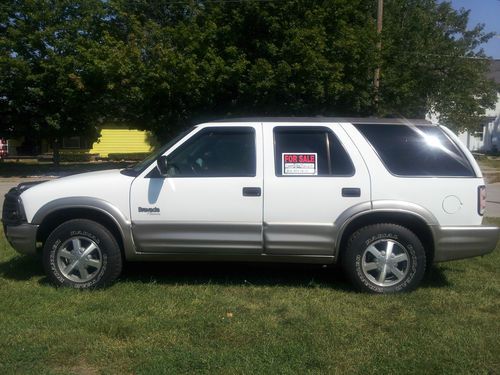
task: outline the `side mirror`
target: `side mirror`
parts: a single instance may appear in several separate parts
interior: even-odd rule
[[[161,176],[166,177],[168,174],[167,162],[167,158],[164,154],[157,159],[157,168]]]

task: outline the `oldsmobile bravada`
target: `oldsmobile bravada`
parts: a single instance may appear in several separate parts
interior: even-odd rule
[[[329,118],[249,118],[200,124],[176,138],[143,161],[130,168],[79,174],[38,184],[20,184],[6,195],[3,210],[3,224],[9,243],[22,254],[43,253],[43,264],[48,277],[57,285],[84,288],[107,286],[119,276],[124,261],[232,261],[295,262],[326,264],[340,263],[356,287],[364,291],[383,293],[407,291],[417,287],[431,263],[484,255],[495,249],[499,232],[497,227],[482,225],[486,201],[485,186],[480,169],[471,154],[448,128],[420,120]]]

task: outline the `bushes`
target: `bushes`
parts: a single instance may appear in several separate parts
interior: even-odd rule
[[[475,161],[482,161],[487,159],[487,156],[485,154],[476,152],[472,152],[473,157],[477,160]]]
[[[61,152],[60,155],[60,162],[89,162],[95,160],[98,154],[81,153],[73,152]],[[36,157],[39,162],[48,161],[53,161],[53,154],[51,153],[46,154],[41,154]]]
[[[74,152],[72,153],[60,153],[60,162],[89,162],[97,160],[95,159],[100,159],[112,161],[138,161],[142,160],[147,157],[150,153],[110,153],[107,158],[105,157],[101,157],[97,154],[81,153]],[[36,157],[38,161],[52,161],[53,157],[52,153],[48,153],[46,154],[41,154]]]
[[[88,162],[92,160],[95,160],[96,154],[80,153],[61,153],[60,157],[61,162]]]
[[[147,157],[150,153],[146,153],[142,152],[143,153],[112,153],[108,154],[108,159],[112,161],[119,161],[123,160],[132,161],[138,161],[142,160]]]

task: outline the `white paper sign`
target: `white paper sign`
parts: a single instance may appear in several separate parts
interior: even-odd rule
[[[283,175],[317,175],[317,153],[282,153],[282,167]]]

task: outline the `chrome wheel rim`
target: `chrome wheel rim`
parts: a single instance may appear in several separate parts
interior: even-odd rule
[[[362,270],[365,276],[369,281],[378,286],[387,287],[395,285],[405,279],[409,271],[409,254],[407,250],[403,245],[396,241],[391,239],[383,239],[375,242],[366,248],[363,253],[361,265]]]
[[[97,275],[102,268],[103,264],[102,257],[102,253],[98,245],[92,240],[86,237],[75,236],[64,242],[57,250],[57,264],[59,269],[63,276],[72,281],[81,283],[89,281]]]

